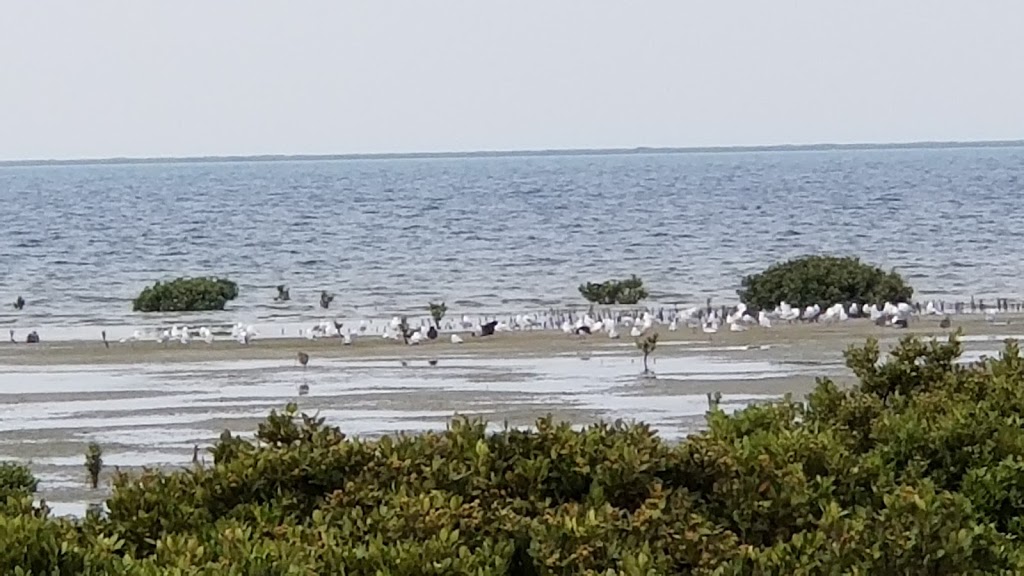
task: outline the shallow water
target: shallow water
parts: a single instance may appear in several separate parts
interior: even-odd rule
[[[705,296],[731,301],[740,278],[778,259],[819,251],[854,254],[885,267],[898,267],[917,288],[917,298],[1015,297],[1024,287],[1024,266],[1011,239],[1024,234],[1018,199],[1024,182],[1024,148],[963,149],[689,154],[414,160],[264,162],[0,168],[0,302],[7,304],[21,293],[30,303],[22,312],[0,307],[0,326],[39,330],[46,341],[79,326],[78,337],[98,338],[98,326],[112,325],[118,339],[137,326],[244,322],[289,329],[322,316],[317,297],[322,288],[339,294],[331,313],[348,318],[385,317],[404,312],[422,313],[428,299],[446,299],[453,314],[539,309],[579,302],[578,283],[637,272],[648,282],[654,303],[703,304]],[[240,282],[242,295],[221,314],[144,316],[132,313],[130,300],[148,283],[180,274],[223,274]],[[274,285],[291,285],[292,301],[274,304]]]
[[[727,411],[780,396],[779,387],[764,382],[805,373],[808,380],[830,368],[828,363],[798,365],[749,357],[723,346],[722,350],[656,358],[652,364],[657,379],[640,378],[641,365],[634,356],[566,357],[503,359],[443,357],[435,367],[419,360],[404,366],[397,360],[333,360],[324,358],[305,369],[270,361],[240,361],[132,366],[54,366],[0,371],[0,458],[28,462],[41,480],[40,496],[67,513],[81,513],[87,500],[96,501],[104,494],[84,490],[84,453],[87,442],[101,443],[106,467],[187,466],[192,460],[194,446],[209,447],[224,428],[248,437],[269,411],[294,400],[304,412],[316,412],[348,434],[369,437],[402,431],[442,430],[455,414],[485,418],[493,431],[505,425],[523,426],[546,414],[581,425],[599,420],[627,419],[647,422],[665,438],[678,439],[701,427],[708,402],[702,389],[688,383],[700,381],[705,387],[717,381],[746,381],[745,392],[724,394],[721,407]],[[297,386],[308,383],[310,395],[298,397]]]

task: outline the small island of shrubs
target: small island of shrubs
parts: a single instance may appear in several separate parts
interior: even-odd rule
[[[955,335],[947,344],[907,338],[883,360],[876,341],[847,351],[845,359],[860,383],[847,389],[822,378],[805,404],[788,401],[750,407],[730,415],[712,407],[706,430],[677,443],[664,441],[644,424],[598,424],[581,429],[542,418],[533,430],[489,432],[483,422],[456,419],[446,431],[354,441],[318,417],[299,414],[293,404],[260,423],[255,442],[226,433],[211,451],[215,463],[177,471],[116,475],[105,513],[90,512],[84,520],[57,519],[32,505],[33,480],[23,468],[0,468],[0,489],[9,497],[0,507],[0,574],[248,575],[327,574],[368,575],[536,575],[649,576],[667,574],[1024,574],[1024,426],[1024,359],[1011,341],[1001,356],[967,364],[959,361],[962,348]]]
[[[861,262],[859,258],[811,255],[772,265],[762,272],[743,278],[738,294],[742,303],[764,310],[770,310],[783,301],[795,307],[819,306],[824,309],[837,303],[877,304],[907,302],[913,297],[913,290],[896,271],[886,272],[880,268]]]
[[[590,282],[580,285],[578,289],[581,295],[590,303],[604,305],[635,305],[649,296],[648,291],[644,288],[643,281],[634,274],[630,278],[619,280],[609,280],[598,283]]]
[[[223,310],[227,302],[238,297],[238,288],[236,283],[230,280],[213,277],[186,278],[182,277],[168,282],[157,282],[152,286],[147,287],[133,300],[133,310],[140,312],[179,312]]]

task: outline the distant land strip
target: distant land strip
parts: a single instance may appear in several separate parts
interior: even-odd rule
[[[743,146],[697,147],[648,147],[593,149],[569,149],[445,152],[396,153],[239,155],[192,157],[170,157],[132,158],[128,157],[54,160],[41,159],[23,160],[0,160],[0,167],[148,164],[269,162],[428,159],[457,159],[519,157],[597,156],[612,155],[727,153],[843,151],[980,148],[1024,147],[1024,140],[998,140],[994,141],[933,141],[890,143],[867,143]]]

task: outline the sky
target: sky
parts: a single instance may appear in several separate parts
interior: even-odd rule
[[[653,147],[1024,139],[1024,3],[1019,0],[721,0],[711,1],[663,0],[174,0],[0,0],[0,160],[276,154],[325,154],[628,147]]]

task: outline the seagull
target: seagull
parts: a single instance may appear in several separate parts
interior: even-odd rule
[[[456,334],[452,334],[450,338],[451,343],[454,344],[462,344],[464,341],[461,337]]]
[[[761,327],[766,328],[771,328],[771,321],[765,311],[761,310],[758,316],[758,323]]]

